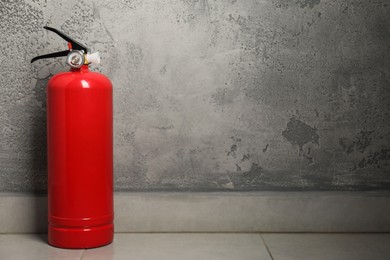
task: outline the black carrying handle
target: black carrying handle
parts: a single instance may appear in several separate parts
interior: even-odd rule
[[[44,26],[44,29],[46,29],[55,33],[65,40],[69,43],[71,44],[71,45],[72,50],[79,50],[85,52],[83,53],[87,53],[87,47],[68,36],[60,31],[54,28],[46,26]],[[35,61],[40,59],[51,58],[67,56],[69,54],[70,50],[64,50],[66,51],[62,51],[48,54],[42,55],[35,57],[31,60],[31,63],[35,62]]]

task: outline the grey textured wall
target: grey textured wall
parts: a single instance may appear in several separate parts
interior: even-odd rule
[[[235,191],[260,190],[390,190],[390,125],[390,3],[386,0],[351,0],[343,1],[321,0],[248,0],[213,1],[209,0],[119,0],[91,1],[1,0],[0,5],[0,145],[0,191],[43,191],[46,185],[45,86],[50,76],[67,68],[63,59],[39,61],[30,66],[29,60],[34,56],[65,49],[67,45],[60,38],[42,28],[45,24],[57,28],[102,53],[102,64],[91,68],[109,76],[114,84],[115,150],[115,190],[202,190],[206,191],[227,190]]]

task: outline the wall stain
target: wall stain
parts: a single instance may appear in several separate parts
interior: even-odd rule
[[[287,124],[287,128],[282,132],[282,134],[288,142],[289,142],[294,145],[298,145],[300,150],[301,152],[302,150],[304,145],[310,142],[319,145],[319,141],[320,137],[317,132],[317,129],[301,121],[294,116],[293,116]]]
[[[297,0],[296,3],[300,8],[305,8],[307,7],[312,8],[316,5],[317,5],[322,1],[318,0]]]
[[[258,184],[260,181],[261,183],[261,178],[264,172],[264,170],[262,167],[255,163],[252,163],[251,167],[249,171],[243,172],[243,179],[246,184],[251,185]]]
[[[160,73],[162,76],[166,74],[167,72],[167,65],[166,64],[160,69]]]
[[[314,109],[315,114],[317,118],[319,117],[319,113],[317,109]]]
[[[385,147],[382,147],[381,150],[371,153],[370,153],[368,157],[362,159],[357,165],[358,168],[364,168],[368,166],[375,166],[379,168],[382,161],[387,161],[387,163],[390,159],[390,149]]]
[[[267,152],[269,145],[268,143],[263,150],[262,148],[263,153]]]
[[[166,126],[155,126],[152,128],[157,129],[161,131],[164,131],[171,130],[175,128],[174,125],[170,125]]]
[[[295,4],[297,5],[301,8],[305,8],[307,7],[312,8],[316,5],[320,4],[321,0],[296,0],[291,4]],[[278,0],[274,2],[276,8],[280,8],[287,9],[289,6],[289,2],[293,2],[292,1]]]
[[[233,143],[230,148],[231,149],[227,152],[227,156],[232,156],[233,158],[237,158],[237,147],[238,149],[237,143],[240,143],[242,141],[241,138],[238,138],[234,136],[231,136],[230,138],[233,142]]]
[[[230,149],[230,150],[227,155],[230,156],[230,155],[234,157],[235,159],[236,157],[237,145],[235,144],[233,144]]]
[[[240,138],[236,138],[238,137],[231,136],[231,139],[235,142],[240,142],[243,140]]]
[[[351,154],[354,151],[358,151],[362,153],[366,150],[368,146],[372,145],[372,135],[374,131],[360,131],[357,136],[353,139],[345,138],[339,138],[339,144],[347,154]]]
[[[281,0],[277,0],[279,1],[276,1],[275,6],[277,8],[282,8],[287,9],[289,6],[287,2]]]
[[[311,155],[311,148],[309,147],[307,152],[305,153],[302,152],[302,156],[308,160],[308,164],[310,165],[314,164],[314,159]]]
[[[243,162],[250,159],[251,155],[250,157],[250,154],[246,154],[242,156],[244,157],[240,160]]]

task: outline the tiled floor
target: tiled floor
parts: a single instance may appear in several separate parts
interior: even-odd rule
[[[115,240],[113,244],[101,248],[86,250],[68,250],[51,247],[46,242],[46,235],[16,235],[10,234],[0,235],[0,259],[5,260],[41,259],[60,260],[67,259],[100,260],[121,259],[162,260],[167,259],[171,260],[178,259],[182,260],[197,259],[213,260],[217,259],[226,260],[235,259],[239,260],[260,259],[288,260],[293,259],[305,260],[328,259],[332,260],[341,259],[346,260],[351,259],[356,260],[363,259],[367,260],[390,259],[390,234],[194,234],[132,234],[120,233],[115,235]]]

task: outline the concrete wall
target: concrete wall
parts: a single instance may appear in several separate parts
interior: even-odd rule
[[[201,0],[120,0],[90,1],[2,0],[0,6],[0,191],[44,191],[46,184],[45,84],[52,75],[67,68],[62,59],[40,61],[30,66],[29,60],[34,56],[65,49],[67,43],[41,27],[48,25],[59,29],[102,54],[102,64],[91,68],[109,76],[114,84],[115,150],[115,188],[119,191],[179,191],[338,190],[390,190],[390,43],[390,3],[386,0],[333,1],[329,0],[238,0],[221,1]]]

